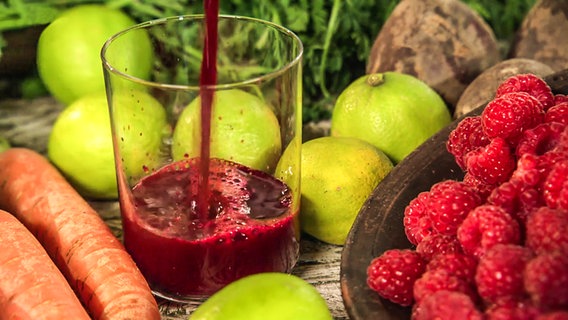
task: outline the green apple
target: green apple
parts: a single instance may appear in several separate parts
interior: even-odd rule
[[[228,160],[259,170],[270,172],[274,169],[280,156],[282,147],[279,122],[271,108],[261,98],[242,90],[233,89],[216,91],[213,100],[213,107],[211,119],[211,130],[210,157]],[[173,136],[172,152],[174,160],[198,157],[200,153],[201,129],[200,120],[201,100],[198,96],[183,110],[176,125]]]
[[[227,319],[238,320],[279,320],[290,319],[299,320],[303,319],[316,320],[333,319],[325,301],[316,289],[306,281],[292,274],[266,272],[248,276],[240,279],[228,285],[213,295],[195,310],[190,316],[190,320],[223,320]]]

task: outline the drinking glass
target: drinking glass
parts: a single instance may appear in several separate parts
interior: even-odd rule
[[[124,244],[156,295],[171,300],[182,302],[209,296],[231,282],[247,275],[263,272],[290,272],[297,261],[299,252],[300,150],[301,144],[302,43],[296,35],[282,26],[253,18],[222,15],[218,16],[217,39],[206,33],[205,15],[186,15],[155,20],[136,25],[113,36],[104,45],[101,52],[112,129]],[[216,71],[201,74],[202,64],[211,62],[215,56],[204,54],[203,45],[208,41],[217,41]],[[202,83],[203,77],[216,78],[215,84]]]

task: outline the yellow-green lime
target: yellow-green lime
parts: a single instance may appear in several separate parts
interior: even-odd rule
[[[390,159],[380,150],[366,141],[357,138],[347,137],[334,137],[328,136],[307,141],[302,145],[301,164],[301,201],[300,220],[302,231],[324,242],[339,245],[343,245],[355,219],[365,201],[383,178],[392,170],[393,165]]]
[[[331,320],[332,316],[324,299],[310,283],[294,275],[281,273],[259,273],[242,278],[228,285],[213,295],[196,309],[190,316],[189,320],[224,320],[228,319],[237,320]]]
[[[63,12],[42,31],[37,46],[37,63],[39,75],[49,92],[59,101],[67,105],[84,95],[104,90],[104,81],[100,55],[101,49],[105,41],[115,34],[135,24],[135,21],[121,10],[98,4],[85,4],[72,7]],[[124,49],[122,53],[121,61],[126,61],[123,67],[131,75],[141,78],[148,78],[153,60],[150,38],[147,33],[139,32],[135,35],[123,42]]]
[[[48,157],[62,172],[74,187],[85,197],[97,199],[117,199],[117,188],[113,147],[109,111],[104,91],[84,96],[74,102],[62,111],[56,119],[48,140]],[[133,94],[115,98],[116,109],[121,110],[117,116],[120,119],[129,119],[129,125],[117,131],[117,139],[124,141],[123,152],[123,157],[128,176],[140,175],[146,166],[152,168],[158,158],[163,131],[166,126],[165,112],[159,103],[145,93]]]
[[[261,98],[242,90],[233,89],[214,92],[213,107],[211,118],[211,132],[210,157],[219,158],[236,162],[252,168],[268,172],[274,170],[282,150],[279,122],[271,108]],[[198,96],[183,110],[176,125],[173,136],[172,152],[174,160],[198,157],[200,153],[201,131],[200,118],[201,100]]]
[[[387,154],[395,164],[399,162],[435,133],[449,124],[452,120],[451,115],[443,99],[431,88],[425,83],[413,76],[396,72],[386,72],[362,76],[350,84],[339,96],[332,111],[331,124],[331,135],[338,136],[359,138],[369,142]]]

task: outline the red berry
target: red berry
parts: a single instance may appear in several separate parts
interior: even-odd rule
[[[415,281],[422,275],[425,270],[426,263],[418,253],[412,250],[406,249],[392,249],[386,251],[378,257],[372,260],[367,270],[367,283],[371,289],[375,291],[382,297],[403,306],[409,306],[414,302],[413,295],[413,286]]]
[[[540,313],[539,309],[535,307],[529,299],[519,300],[521,301],[511,300],[507,300],[502,303],[494,304],[489,306],[485,311],[485,316],[486,320],[534,320]]]
[[[538,255],[527,263],[524,272],[524,285],[534,304],[543,310],[551,310],[557,308],[567,308],[568,304],[568,257],[565,253],[558,252],[548,253]]]
[[[525,130],[522,134],[515,152],[516,156],[520,157],[527,153],[534,155],[542,155],[549,151],[554,149],[559,142],[562,133],[566,127],[566,125],[555,122],[551,122],[547,123],[542,123],[531,129]]]
[[[453,253],[461,253],[462,251],[461,246],[455,235],[445,235],[437,233],[434,233],[429,236],[425,238],[417,245],[416,250],[426,261],[429,261],[436,256],[440,254]]]
[[[519,300],[526,297],[523,280],[523,269],[532,257],[532,253],[528,248],[518,245],[500,244],[494,246],[486,252],[484,256],[480,258],[475,277],[478,292],[482,299],[488,303],[491,304],[509,300]]]
[[[435,269],[424,272],[423,274],[414,284],[414,300],[419,304],[424,298],[433,294],[438,291],[444,290],[460,292],[466,294],[474,301],[476,300],[476,294],[469,282],[443,269]]]
[[[509,146],[506,141],[500,138],[495,138],[486,146],[470,152],[465,156],[466,162],[466,171],[486,184],[491,185],[495,185],[508,180],[516,166],[516,160]]]
[[[439,320],[482,320],[483,316],[469,296],[460,292],[442,290],[424,298],[423,302],[414,306],[412,313],[412,320],[430,320],[434,319]]]
[[[417,197],[411,200],[405,208],[403,222],[407,238],[411,243],[415,245],[421,242],[426,237],[433,233],[433,229],[427,213],[427,203],[429,195],[429,192],[421,192]]]
[[[568,212],[560,209],[553,209],[546,207],[542,207],[531,213],[528,217],[526,225],[526,246],[538,254],[549,253],[556,251],[562,252],[568,256]]]
[[[446,147],[449,153],[453,155],[457,164],[464,170],[466,169],[464,157],[471,151],[488,144],[489,140],[483,132],[481,124],[481,116],[471,116],[463,119],[459,122],[455,129],[450,132],[449,137],[446,143]]]
[[[455,235],[458,228],[469,212],[481,203],[481,199],[478,194],[464,183],[460,181],[450,180],[445,180],[434,184],[431,188],[428,203],[428,214],[434,229],[441,234],[450,235]]]
[[[568,124],[568,100],[567,102],[563,102],[555,105],[546,111],[545,118],[544,122],[545,121],[546,123],[551,122],[557,122],[561,123],[565,125]]]
[[[543,197],[547,205],[551,208],[561,208],[568,211],[568,160],[563,160],[553,164],[543,184]]]
[[[564,311],[560,310],[562,311],[553,311],[539,315],[535,320],[568,320],[568,310]]]
[[[441,269],[445,270],[449,273],[458,277],[469,283],[473,283],[476,270],[477,266],[477,260],[470,255],[466,255],[462,253],[447,253],[443,254],[439,254],[433,257],[431,261],[426,265],[426,271]]]
[[[563,102],[568,102],[568,96],[563,94],[558,94],[554,95],[554,103],[555,105]]]
[[[482,257],[490,248],[498,244],[520,244],[520,229],[519,224],[513,217],[500,207],[492,205],[481,205],[472,210],[459,228],[457,233],[458,239],[465,253],[470,254],[478,258]]]
[[[496,97],[498,97],[511,92],[526,92],[540,101],[544,110],[549,108],[555,104],[555,99],[550,87],[548,85],[543,79],[533,74],[518,74],[520,75],[511,76],[500,84],[496,91]]]
[[[515,147],[523,131],[534,127],[544,121],[544,114],[540,102],[528,94],[523,92],[514,92],[505,94],[494,99],[487,104],[481,115],[481,120],[483,131],[489,139],[493,139],[497,137],[503,138]]]
[[[517,162],[517,168],[513,173],[509,181],[503,183],[493,190],[486,200],[488,204],[500,206],[515,218],[519,223],[524,224],[527,215],[533,210],[543,205],[544,200],[541,194],[541,188],[543,177],[547,169],[543,164],[543,157],[535,155],[531,153],[526,153],[521,156]]]
[[[468,172],[466,172],[463,179],[464,184],[465,184],[474,190],[480,197],[482,201],[483,203],[491,193],[498,185],[491,185],[487,184]]]

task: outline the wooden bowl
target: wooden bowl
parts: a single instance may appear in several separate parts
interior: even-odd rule
[[[449,134],[463,117],[480,114],[485,106],[480,106],[440,131],[420,146],[393,169],[376,188],[361,209],[348,236],[342,253],[340,277],[341,290],[346,310],[352,320],[374,319],[391,320],[410,319],[411,308],[400,306],[380,297],[377,293],[371,290],[366,283],[366,270],[372,259],[391,248],[412,248],[411,244],[406,238],[402,221],[405,207],[422,191],[428,191],[434,183],[447,179],[463,179],[463,173],[447,150],[445,145]],[[544,78],[555,93],[568,94],[568,70],[565,70]]]

